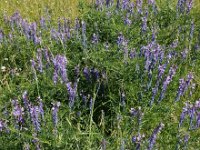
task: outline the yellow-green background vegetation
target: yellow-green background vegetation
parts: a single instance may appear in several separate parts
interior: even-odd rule
[[[46,7],[47,8],[52,12],[52,17],[57,18],[61,16],[73,18],[78,15],[79,15],[77,6],[79,2],[79,1],[86,2],[93,2],[96,0],[2,0],[0,6],[1,13],[7,14],[10,15],[16,11],[17,9],[23,17],[31,19],[35,19],[42,15],[44,12]],[[196,11],[200,11],[200,0],[194,0],[194,4],[193,4],[195,12]],[[171,0],[170,3],[170,4],[173,8],[177,2],[177,0]],[[165,0],[157,0],[157,4],[161,6],[164,1],[165,3]]]

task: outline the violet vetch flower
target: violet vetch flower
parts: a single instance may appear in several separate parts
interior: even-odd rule
[[[25,109],[29,112],[30,110],[29,105],[30,107],[30,104],[28,98],[28,92],[26,91],[24,91],[22,95],[22,98]]]
[[[58,122],[58,113],[60,105],[61,105],[60,102],[57,102],[53,103],[52,112],[52,114],[53,124],[56,129]]]
[[[187,13],[190,13],[191,8],[192,10],[193,0],[188,0],[186,4],[187,8]]]
[[[88,67],[86,67],[88,66],[84,67],[83,73],[87,81],[90,81],[90,73]]]
[[[4,37],[4,33],[2,29],[0,29],[0,43],[3,42]]]
[[[60,75],[62,80],[61,79],[61,83],[66,83],[68,81],[67,72],[66,66],[67,64],[67,58],[65,56],[59,55],[55,55],[57,56],[53,59],[54,69],[54,74],[53,79],[54,83],[57,83],[58,76]]]
[[[192,20],[191,25],[189,37],[189,40],[192,40],[193,39],[194,31],[194,20]]]
[[[41,150],[39,142],[39,138],[38,140],[37,135],[38,134],[34,133],[33,136],[34,137],[32,141],[35,145],[36,146],[36,150]]]
[[[69,82],[66,84],[68,93],[69,95],[69,105],[70,109],[72,109],[74,105],[77,92],[78,81],[74,83],[72,87],[72,83],[70,82]]]
[[[187,80],[186,81],[183,79],[179,79],[179,86],[177,94],[175,101],[181,100],[180,99],[180,97],[184,95],[184,93],[188,90],[190,83],[191,85],[191,79],[192,81],[193,77],[192,73],[189,73],[187,76]]]
[[[129,57],[132,59],[136,57],[136,50],[135,49],[131,49],[130,54],[129,52]]]
[[[136,7],[139,15],[140,14],[141,15],[142,14],[142,10],[143,0],[137,0],[136,3]]]
[[[159,102],[161,102],[163,99],[167,88],[169,84],[172,80],[172,79],[176,72],[177,67],[176,66],[172,66],[172,68],[171,66],[167,77],[166,78],[163,83],[162,90],[160,94]]]
[[[185,88],[185,80],[183,79],[179,79],[179,86],[177,94],[175,101],[179,101],[181,96],[183,95]]]
[[[189,104],[187,103],[186,103],[184,108],[183,106],[182,112],[180,116],[180,118],[178,127],[179,129],[182,125],[186,115],[188,114],[189,108]]]
[[[80,26],[80,22],[78,18],[76,18],[75,21],[75,27],[74,28],[76,33],[76,37],[78,40],[79,36],[79,32]]]
[[[19,129],[19,125],[21,128],[21,126],[24,122],[23,115],[24,115],[24,111],[23,107],[20,106],[18,102],[18,100],[14,99],[13,101],[12,99],[12,104],[13,108],[12,113],[15,118],[17,125],[16,123],[16,127]]]
[[[98,36],[94,33],[93,32],[92,39],[92,44],[98,44],[99,38],[98,40]]]
[[[43,106],[44,108],[42,100],[39,96],[37,99],[37,100],[39,104],[39,112],[41,116],[42,120],[44,120],[44,111]]]
[[[161,132],[162,128],[163,130],[164,124],[162,123],[160,123],[158,127],[155,128],[150,138],[149,139],[149,144],[147,150],[152,150],[154,145],[155,145],[158,133]]]
[[[117,42],[118,47],[120,47],[122,44],[124,40],[124,37],[121,32],[118,37]]]
[[[40,20],[40,27],[43,29],[47,28],[46,27],[46,21],[44,17],[41,17]]]
[[[135,8],[134,2],[131,2],[129,7],[129,11],[130,15],[133,15],[134,11],[134,6]]]
[[[30,109],[31,120],[33,124],[35,131],[37,132],[41,130],[40,126],[39,113],[40,111],[38,106],[31,106]]]
[[[125,20],[124,21],[125,25],[126,25],[130,26],[132,23],[132,22],[129,18],[127,13]]]
[[[188,114],[190,118],[189,129],[193,129],[194,128],[193,125],[193,121],[196,113],[196,109],[195,106],[193,106],[189,109]]]
[[[43,68],[42,57],[42,51],[39,47],[39,49],[37,49],[37,56],[36,54],[38,65],[38,70],[42,73],[43,72]]]
[[[137,136],[133,136],[132,139],[132,144],[133,142],[136,146],[135,149],[138,150],[140,150],[140,148],[142,140],[145,136],[143,133],[141,136],[140,132]]]
[[[5,130],[7,128],[6,125],[5,120],[4,122],[1,118],[0,120],[0,132],[4,132],[2,131]]]
[[[188,142],[190,137],[189,134],[186,134],[184,137],[184,149],[187,149]]]
[[[99,72],[96,68],[92,68],[90,71],[91,74],[94,79],[94,80],[98,80],[100,76],[99,73]]]
[[[196,122],[196,128],[199,128],[200,126],[200,112],[197,113]]]
[[[147,31],[147,17],[145,16],[143,17],[142,18],[142,26],[141,29],[143,30],[141,30],[143,33]]]
[[[129,1],[131,0],[123,0],[122,3],[122,10],[127,10],[128,9]]]
[[[44,57],[47,62],[46,67],[48,68],[51,63],[52,55],[50,55],[50,53],[48,49],[46,48],[42,49],[43,51]]]

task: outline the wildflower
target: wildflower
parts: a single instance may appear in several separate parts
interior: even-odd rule
[[[24,91],[22,95],[22,98],[24,106],[27,111],[30,111],[30,107],[29,109],[30,104],[28,98],[28,92],[26,91]]]
[[[121,45],[124,40],[124,37],[121,32],[118,37],[117,43],[119,48],[120,44]]]
[[[53,80],[54,78],[54,83],[58,82],[57,81],[58,74],[59,75],[60,75],[62,80],[61,81],[62,84],[64,82],[65,84],[68,80],[67,73],[66,64],[67,66],[67,58],[65,56],[57,55],[56,56],[53,60],[54,68],[54,75]]]
[[[127,8],[128,10],[129,0],[123,0],[122,3],[122,10],[127,10]]]
[[[132,138],[132,141],[135,145],[136,143],[136,145],[135,149],[138,150],[140,150],[140,148],[142,140],[145,136],[143,133],[141,136],[140,132],[137,136],[133,136]]]
[[[131,59],[135,58],[136,56],[136,50],[135,49],[131,49],[129,56]]]
[[[177,101],[181,98],[179,97],[182,96],[184,92],[185,87],[185,83],[184,79],[179,79],[179,86],[177,94],[175,101]]]
[[[143,17],[142,18],[142,32],[146,32],[147,30],[147,17],[145,16]]]
[[[41,49],[37,49],[37,57],[36,55],[38,64],[38,70],[42,73],[43,72],[43,68],[42,57],[42,53]]]
[[[78,80],[77,83],[76,81],[72,87],[72,83],[70,82],[69,82],[66,84],[68,93],[69,95],[69,106],[71,110],[74,105],[77,91]]]
[[[4,33],[3,30],[0,29],[0,43],[3,42],[4,37]]]
[[[35,131],[37,132],[41,130],[40,126],[39,113],[40,111],[38,106],[31,106],[30,109],[31,120],[33,124]]]
[[[184,149],[187,149],[188,142],[190,137],[189,134],[186,134],[184,137]]]
[[[189,104],[187,103],[186,102],[185,107],[183,107],[182,113],[181,113],[178,127],[180,128],[182,125],[186,115],[188,114],[189,108]]]
[[[163,83],[162,90],[160,95],[159,102],[164,98],[164,95],[169,84],[172,80],[172,79],[176,72],[177,67],[176,66],[172,66],[172,68],[171,66],[167,77],[166,78]]]
[[[199,128],[200,126],[200,112],[197,113],[196,122],[196,128]]]
[[[0,119],[0,132],[2,132],[4,130],[5,126],[5,122],[4,121]]]
[[[91,74],[94,79],[94,80],[98,80],[100,75],[99,76],[99,72],[96,68],[92,68],[90,71]]]
[[[136,3],[136,7],[139,15],[140,14],[141,15],[142,14],[142,10],[143,0],[137,0]]]
[[[150,150],[152,150],[154,145],[155,145],[157,136],[160,131],[161,131],[164,126],[163,122],[162,124],[161,122],[158,127],[155,128],[150,138],[149,139],[149,144],[147,149]]]
[[[43,106],[44,108],[42,100],[40,97],[40,95],[37,99],[37,100],[39,104],[39,112],[41,116],[41,117],[44,121],[44,111]]]
[[[17,124],[16,125],[16,126],[18,129],[20,125],[21,126],[24,122],[23,115],[24,115],[24,111],[23,107],[20,106],[18,102],[18,100],[14,99],[13,101],[12,99],[12,104],[13,108],[12,113],[15,118]]]
[[[44,17],[41,17],[40,20],[40,27],[43,29],[47,28],[46,27],[46,21]]]
[[[190,39],[188,40],[192,40],[193,39],[194,31],[194,21],[193,19],[191,23],[190,34],[189,35]]]
[[[194,0],[188,0],[186,4],[187,8],[187,13],[190,13],[191,9],[192,9],[193,1]]]
[[[53,103],[52,111],[52,115],[53,123],[54,127],[57,127],[58,121],[58,111],[61,104],[59,103],[61,102],[57,102]]]
[[[94,33],[93,32],[92,40],[92,44],[98,44],[98,40],[99,40],[97,35]]]
[[[88,66],[84,67],[83,73],[84,75],[88,82],[90,79],[90,75],[88,67],[86,67]]]
[[[132,21],[128,18],[128,14],[127,13],[125,20],[124,21],[125,25],[126,25],[130,26],[132,23]]]

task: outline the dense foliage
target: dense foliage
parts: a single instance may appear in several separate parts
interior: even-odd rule
[[[1,66],[0,81],[0,149],[103,149],[138,149],[197,149],[200,145],[199,141],[200,113],[199,76],[200,56],[200,13],[191,12],[192,0],[179,0],[175,9],[166,5],[158,7],[155,0],[131,2],[127,0],[113,2],[112,0],[96,0],[95,4],[89,6],[84,3],[79,4],[81,16],[73,21],[65,18],[59,18],[56,22],[52,19],[49,10],[37,22],[30,22],[23,18],[18,11],[11,16],[2,16],[0,35],[0,60]]]

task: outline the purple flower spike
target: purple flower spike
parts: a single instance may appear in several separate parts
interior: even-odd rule
[[[60,75],[62,80],[61,81],[62,84],[64,82],[65,84],[68,80],[67,73],[66,64],[67,66],[67,58],[65,56],[57,55],[56,56],[53,60],[54,68],[54,75],[53,79],[54,83],[58,83],[57,82],[58,75]]]
[[[189,104],[187,103],[186,103],[184,108],[183,106],[182,114],[181,112],[179,123],[179,127],[178,125],[179,129],[182,125],[186,115],[188,114],[189,108]]]
[[[68,93],[69,95],[69,105],[70,109],[72,109],[74,105],[77,92],[78,80],[77,83],[76,81],[72,87],[72,83],[70,82],[69,82],[66,84]]]
[[[30,110],[29,106],[30,104],[28,98],[28,92],[26,91],[25,90],[22,96],[23,103],[26,110],[29,111]]]
[[[143,133],[141,136],[140,132],[137,136],[133,136],[132,138],[132,141],[135,145],[136,143],[136,145],[135,149],[138,150],[140,150],[140,148],[142,140],[145,136]]]
[[[43,72],[43,68],[42,57],[42,53],[41,49],[37,49],[37,57],[36,55],[38,64],[38,70],[42,73]]]
[[[59,103],[61,102],[57,102],[53,103],[52,112],[52,114],[53,124],[56,129],[58,122],[58,111],[61,104]]]
[[[132,22],[129,18],[127,13],[125,20],[124,21],[125,25],[126,25],[130,26],[132,23]]]
[[[158,127],[155,128],[149,140],[149,144],[147,150],[152,150],[154,145],[155,145],[158,133],[163,129],[164,125],[163,123],[160,123]]]
[[[44,111],[43,106],[44,108],[42,100],[39,96],[37,99],[37,100],[39,104],[39,112],[41,116],[42,120],[44,120]]]
[[[188,0],[186,4],[187,6],[187,13],[190,13],[191,10],[193,5],[193,0]]]
[[[172,68],[171,66],[167,77],[166,78],[163,83],[162,90],[160,96],[159,101],[160,103],[163,99],[166,91],[169,84],[172,80],[172,79],[176,72],[177,67],[176,66],[172,66]]]
[[[121,32],[118,37],[117,44],[119,48],[122,44],[124,40],[124,37]]]
[[[88,67],[86,66],[83,71],[83,73],[85,77],[87,80],[88,81],[90,81],[90,75]]]
[[[41,130],[40,126],[39,113],[40,111],[38,106],[31,106],[30,108],[31,120],[33,124],[35,131],[37,132]]]
[[[21,128],[21,124],[22,125],[24,121],[23,117],[24,113],[24,111],[23,107],[20,106],[18,102],[18,100],[12,100],[12,103],[13,109],[12,113],[15,119],[17,124],[16,125],[16,126],[18,129],[20,125]]]
[[[98,36],[94,33],[93,32],[92,40],[92,44],[98,44],[99,38],[98,40]]]

